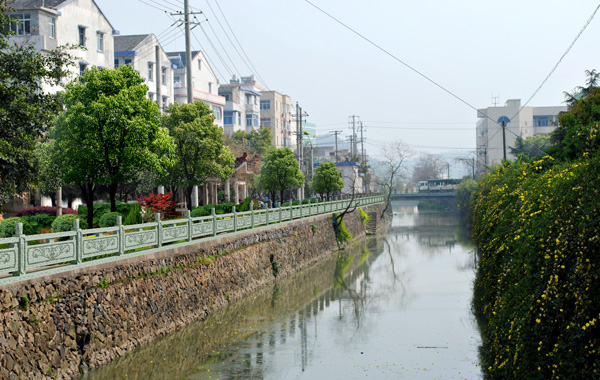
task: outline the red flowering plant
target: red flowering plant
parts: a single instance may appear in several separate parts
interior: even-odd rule
[[[175,218],[179,216],[176,210],[177,204],[176,202],[172,200],[172,195],[170,192],[166,194],[150,194],[149,196],[145,197],[138,198],[143,210],[145,215],[148,215],[149,219],[153,221],[155,213],[161,213],[164,219]]]

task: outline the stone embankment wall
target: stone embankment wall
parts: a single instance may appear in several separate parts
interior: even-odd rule
[[[201,243],[185,252],[167,250],[139,259],[104,265],[0,288],[0,379],[71,379],[86,371],[106,363],[141,345],[154,340],[223,307],[230,301],[241,297],[275,281],[274,272],[278,272],[278,277],[285,277],[304,267],[315,263],[338,248],[329,216],[321,216],[224,237]],[[365,237],[365,229],[357,211],[343,218],[348,229],[357,240]],[[372,211],[381,207],[372,206],[364,209]]]

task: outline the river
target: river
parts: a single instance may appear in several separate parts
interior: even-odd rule
[[[478,363],[479,333],[470,306],[474,273],[474,254],[456,214],[428,212],[420,214],[413,203],[394,202],[394,215],[391,226],[384,235],[336,255],[311,268],[241,300],[233,301],[228,308],[128,354],[108,365],[86,374],[85,379],[187,379],[191,380],[226,379],[481,379],[481,373]]]

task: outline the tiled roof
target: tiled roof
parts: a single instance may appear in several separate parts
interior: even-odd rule
[[[54,8],[70,0],[17,0],[8,6],[16,9],[27,8],[39,8],[43,6],[47,8]]]
[[[114,52],[125,51],[133,51],[143,40],[149,36],[149,34],[145,34],[141,35],[134,35],[114,36]]]

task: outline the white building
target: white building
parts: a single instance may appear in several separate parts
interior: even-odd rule
[[[493,166],[500,164],[504,155],[504,147],[506,151],[506,158],[510,160],[517,159],[510,152],[510,147],[514,147],[517,136],[524,138],[537,135],[546,135],[558,126],[558,114],[567,110],[567,106],[529,107],[521,107],[520,99],[507,100],[504,107],[489,107],[477,111],[476,139],[478,163],[477,172],[480,174],[486,170],[484,165]],[[503,145],[503,121],[505,126],[504,136],[506,141]]]
[[[291,121],[293,108],[291,98],[287,95],[282,94],[276,91],[261,91],[260,104],[260,125],[271,128],[271,132],[273,139],[271,144],[277,148],[291,147],[292,137]]]
[[[239,79],[234,74],[229,84],[224,84],[219,87],[218,93],[225,98],[226,102],[225,107],[223,124],[224,128],[224,133],[230,135],[237,131],[243,130],[247,133],[259,128],[261,115],[260,105],[261,95],[265,89],[256,83],[255,75],[252,75]]]
[[[202,51],[193,51],[191,55],[192,57],[191,67],[192,71],[192,92],[194,101],[199,100],[205,102],[212,110],[215,117],[214,123],[220,127],[223,127],[223,108],[225,105],[225,98],[219,95],[218,91],[219,81],[208,61],[206,57]],[[173,70],[173,92],[175,101],[181,103],[187,103],[187,89],[185,52],[169,52],[167,55],[172,64]]]
[[[158,103],[161,113],[173,100],[173,71],[171,67],[171,63],[154,34],[115,36],[114,41],[115,52],[114,55],[114,68],[124,64],[130,65],[139,72],[141,76],[145,79],[145,83],[148,87],[148,98]]]
[[[94,0],[17,0],[9,6],[16,9],[15,13],[10,11],[10,16],[21,22],[11,24],[11,29],[18,35],[10,37],[10,42],[19,44],[28,43],[33,44],[36,50],[44,52],[52,50],[59,46],[69,44],[82,46],[87,49],[76,49],[69,51],[75,57],[75,66],[73,70],[75,74],[81,74],[87,68],[94,66],[107,68],[112,67],[114,56],[114,45],[113,36],[119,34],[104,15]]]

